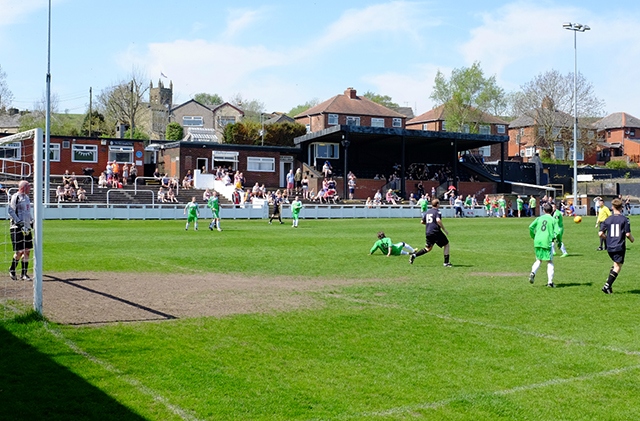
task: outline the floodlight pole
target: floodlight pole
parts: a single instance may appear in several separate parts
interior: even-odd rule
[[[578,123],[577,90],[577,32],[583,32],[591,28],[587,25],[583,25],[579,23],[564,23],[563,28],[573,31],[574,37],[574,112],[574,119],[573,142],[573,164],[574,168],[573,181],[573,186],[574,206],[578,206],[577,172],[577,145]]]
[[[50,199],[49,195],[50,173],[50,139],[51,117],[51,98],[50,100],[51,86],[50,60],[51,54],[51,0],[48,1],[48,31],[47,62],[46,85],[46,105],[45,140],[44,173],[43,203],[49,203]],[[43,180],[36,180],[34,176],[34,183],[39,182]]]

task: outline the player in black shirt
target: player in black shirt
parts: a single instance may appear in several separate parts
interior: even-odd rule
[[[607,280],[601,290],[606,294],[612,294],[612,285],[619,274],[625,258],[626,246],[626,241],[627,237],[632,243],[635,239],[631,233],[630,223],[627,217],[623,216],[623,204],[621,200],[617,198],[611,201],[613,209],[613,215],[609,216],[601,225],[599,235],[602,239],[606,239],[607,249],[609,255],[613,262],[613,266],[610,272]]]
[[[425,247],[410,255],[410,264],[413,264],[416,257],[423,255],[431,251],[434,245],[437,245],[441,248],[443,248],[444,258],[444,267],[451,267],[452,265],[449,261],[449,241],[447,237],[448,233],[442,222],[442,216],[439,209],[439,199],[433,199],[431,203],[431,208],[426,212],[422,218],[421,223],[426,226],[426,243]]]
[[[277,190],[275,196],[273,200],[273,212],[269,220],[269,224],[272,224],[272,220],[276,217],[277,217],[281,225],[283,222],[281,216],[281,207],[283,200],[280,190]]]

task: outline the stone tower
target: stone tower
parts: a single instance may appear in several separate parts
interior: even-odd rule
[[[167,125],[171,120],[171,114],[173,91],[173,85],[171,80],[167,89],[160,79],[157,86],[154,89],[152,81],[150,83],[149,96],[149,103],[151,111],[152,124],[151,137],[153,139],[164,139]]]

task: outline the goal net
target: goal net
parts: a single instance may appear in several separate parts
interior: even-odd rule
[[[2,226],[0,230],[0,250],[2,251],[0,259],[0,317],[5,320],[25,311],[31,304],[37,312],[42,313],[42,220],[44,183],[43,164],[44,159],[43,138],[43,133],[41,129],[35,129],[0,138],[0,211]],[[18,191],[18,185],[23,180],[28,181],[31,185],[30,199],[31,205],[33,247],[29,252],[27,276],[32,280],[21,279],[22,262],[19,262],[15,270],[17,279],[13,279],[10,275],[10,269],[14,255],[10,227],[11,223],[8,211],[12,195]]]

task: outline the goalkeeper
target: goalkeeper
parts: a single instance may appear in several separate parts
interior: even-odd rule
[[[12,280],[17,280],[16,270],[18,262],[22,261],[21,270],[21,279],[29,281],[32,279],[27,275],[28,270],[30,251],[33,247],[32,227],[33,221],[31,213],[31,205],[29,197],[30,185],[28,181],[24,180],[19,182],[18,191],[12,195],[7,209],[11,220],[10,231],[14,254],[9,273]]]
[[[385,236],[384,232],[380,231],[377,235],[378,237],[378,241],[376,241],[370,251],[370,255],[374,253],[376,250],[380,249],[380,251],[388,257],[392,255],[396,256],[403,255],[407,255],[415,251],[411,246],[403,242],[396,243],[392,243],[391,239]]]

